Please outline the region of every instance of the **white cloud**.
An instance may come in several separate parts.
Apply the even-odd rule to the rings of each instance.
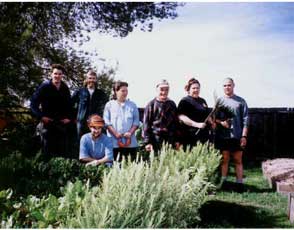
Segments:
[[[141,108],[155,96],[155,86],[157,81],[164,77],[171,83],[170,97],[177,103],[185,94],[183,89],[186,81],[185,76],[190,75],[198,78],[202,85],[201,96],[206,99],[209,105],[213,105],[213,90],[217,89],[218,95],[222,94],[222,79],[228,76],[233,77],[236,82],[236,93],[245,98],[250,107],[294,107],[294,95],[291,90],[294,85],[294,46],[293,39],[285,39],[281,36],[276,36],[269,33],[263,34],[255,33],[259,26],[268,21],[268,17],[256,16],[252,12],[248,15],[244,14],[231,20],[211,20],[205,23],[192,17],[182,18],[178,20],[156,23],[152,33],[133,31],[128,37],[122,39],[93,33],[91,41],[81,48],[90,50],[97,49],[101,57],[108,59],[109,63],[119,62],[119,68],[117,79],[129,81],[129,96]],[[98,67],[102,64],[97,60]],[[258,23],[253,22],[258,18]]]

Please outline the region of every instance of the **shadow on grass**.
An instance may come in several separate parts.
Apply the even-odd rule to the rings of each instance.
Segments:
[[[244,186],[243,192],[259,193],[272,192],[273,192],[273,189],[269,188],[262,188],[251,185],[249,185],[245,183]],[[226,181],[224,185],[219,189],[220,191],[233,192],[239,192],[238,189],[238,184],[233,182],[227,181]]]
[[[278,217],[274,217],[265,210],[251,206],[242,205],[234,203],[227,202],[214,200],[215,201],[208,201],[201,207],[200,211],[201,221],[198,227],[205,228],[270,228],[274,227]]]

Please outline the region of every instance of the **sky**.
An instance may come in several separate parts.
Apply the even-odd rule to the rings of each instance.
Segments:
[[[184,87],[189,78],[193,77],[199,80],[201,84],[200,96],[206,100],[209,106],[214,106],[213,91],[219,96],[223,95],[222,84],[224,78],[229,77],[233,78],[235,82],[235,93],[245,99],[250,107],[294,107],[294,2],[286,3],[255,2],[251,3],[211,3],[201,3],[191,2],[177,9],[178,16],[175,20],[169,19],[161,21],[154,20],[153,32],[143,32],[139,30],[134,31],[124,38],[118,38],[96,32],[90,34],[91,40],[79,48],[88,51],[96,50],[100,56],[92,58],[94,65],[99,69],[104,65],[118,67],[115,79],[129,82],[129,99],[135,102],[138,107],[145,107],[148,102],[156,96],[156,83],[162,79],[166,79],[170,84],[170,90],[169,97],[177,103],[186,95]]]

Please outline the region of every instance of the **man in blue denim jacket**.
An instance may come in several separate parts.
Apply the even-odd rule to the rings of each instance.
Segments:
[[[77,120],[77,131],[78,139],[80,139],[82,135],[88,132],[87,121],[88,117],[93,114],[97,114],[101,116],[103,115],[103,110],[105,105],[108,100],[108,96],[106,94],[103,90],[97,88],[97,76],[94,71],[90,70],[87,74],[86,78],[84,82],[84,87],[75,91],[72,97],[72,102],[75,109],[76,116]]]

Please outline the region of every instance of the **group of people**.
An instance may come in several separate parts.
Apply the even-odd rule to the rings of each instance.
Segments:
[[[77,90],[71,95],[68,87],[62,80],[65,71],[62,65],[54,64],[52,68],[51,79],[42,83],[31,98],[31,109],[33,113],[41,122],[42,151],[48,156],[65,156],[68,149],[69,140],[68,136],[70,124],[75,124],[77,136],[79,143],[79,160],[89,165],[95,165],[104,164],[111,165],[114,159],[119,161],[124,157],[129,157],[134,161],[138,148],[138,143],[135,133],[140,125],[139,112],[135,103],[128,99],[128,82],[116,81],[113,86],[113,94],[110,100],[103,90],[97,88],[97,74],[92,70],[87,73],[83,88]],[[214,113],[211,112],[205,100],[200,97],[200,82],[192,77],[184,87],[188,95],[181,99],[178,105],[168,97],[170,86],[166,80],[160,80],[156,86],[156,96],[147,105],[144,110],[142,138],[145,150],[149,152],[159,152],[163,143],[168,143],[176,149],[182,147],[186,150],[191,148],[199,142],[204,143],[208,141],[213,142],[221,152],[223,157],[221,166],[222,180],[226,180],[230,155],[235,160],[237,183],[243,183],[242,153],[247,143],[248,125],[248,109],[246,101],[234,93],[234,81],[230,78],[226,78],[223,83],[224,95],[220,98],[221,104],[218,109],[214,108]]]

